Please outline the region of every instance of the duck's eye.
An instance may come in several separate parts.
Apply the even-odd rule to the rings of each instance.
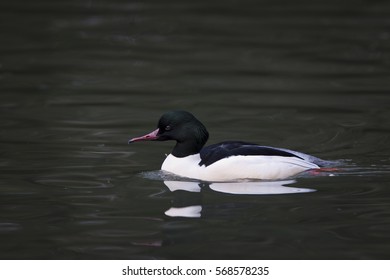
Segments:
[[[165,128],[165,131],[170,131],[171,130],[171,126],[169,125],[168,124]]]

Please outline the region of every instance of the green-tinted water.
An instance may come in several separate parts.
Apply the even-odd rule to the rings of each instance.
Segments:
[[[389,75],[390,5],[385,2],[328,1],[320,4],[315,1],[158,1],[59,1],[15,1],[1,4],[0,13],[0,177],[0,258],[5,259],[222,259],[381,259],[390,257],[390,153],[389,136],[390,118]],[[209,143],[227,140],[242,140],[297,150],[330,160],[345,159],[346,167],[332,176],[300,176],[286,187],[302,190],[292,194],[261,194],[262,190],[284,187],[260,183],[251,194],[243,194],[230,186],[193,183],[178,190],[159,179],[156,172],[174,143],[141,143],[129,146],[127,139],[153,130],[162,112],[179,108],[191,111],[206,125],[211,135]]]

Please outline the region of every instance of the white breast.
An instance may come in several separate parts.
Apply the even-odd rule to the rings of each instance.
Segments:
[[[208,181],[229,181],[243,179],[252,179],[275,180],[284,179],[293,176],[306,170],[320,168],[315,164],[296,157],[270,156],[234,156],[222,159],[208,166],[199,166],[200,158],[199,154],[192,155],[182,158],[175,157],[171,153],[165,160],[162,165],[161,170],[173,173],[180,176],[190,178]]]

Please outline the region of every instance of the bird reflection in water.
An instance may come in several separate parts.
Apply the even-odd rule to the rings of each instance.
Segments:
[[[292,194],[314,192],[314,189],[304,188],[300,188],[285,186],[295,183],[297,180],[267,181],[219,182],[211,183],[191,181],[167,181],[169,180],[163,182],[171,192],[182,191],[195,193],[199,193],[206,187],[214,191],[222,193],[240,195],[269,195]],[[165,215],[172,217],[200,218],[202,215],[202,204],[196,205],[180,205],[180,207],[172,207],[165,212]]]

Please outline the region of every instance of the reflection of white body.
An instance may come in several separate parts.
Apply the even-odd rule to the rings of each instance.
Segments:
[[[231,183],[227,184],[223,183],[214,183],[210,185],[210,188],[215,191],[226,193],[235,194],[241,194],[264,195],[286,194],[303,193],[312,192],[316,190],[304,188],[287,187],[283,185],[291,184],[295,182],[293,179],[288,181],[283,181],[261,182],[255,182],[235,183]]]
[[[315,164],[296,157],[270,156],[233,156],[222,159],[208,166],[197,164],[201,161],[200,154],[192,155],[180,158],[173,156],[171,153],[165,160],[162,165],[161,170],[173,173],[180,176],[184,177],[209,181],[225,181],[250,178],[251,179],[274,180],[288,178],[310,169],[320,168]]]
[[[198,205],[196,205],[194,206],[182,207],[178,208],[176,207],[172,207],[164,213],[168,216],[173,217],[182,217],[193,218],[197,218],[201,217],[202,206]]]
[[[303,188],[287,187],[284,185],[292,184],[296,182],[295,180],[285,180],[281,181],[262,181],[240,182],[224,182],[210,183],[209,186],[212,190],[225,193],[236,194],[262,195],[281,194],[306,193],[316,191],[313,189]],[[181,181],[164,181],[164,184],[168,187],[170,191],[182,190],[192,192],[200,192],[201,190],[199,182]]]
[[[307,193],[315,191],[314,189],[302,188],[286,187],[286,185],[295,183],[295,180],[286,180],[282,181],[276,181],[262,182],[258,181],[246,182],[226,182],[210,183],[209,186],[214,191],[232,194],[263,195],[282,194]],[[201,217],[202,205],[190,205],[192,206],[180,207],[173,207],[166,211],[165,214],[172,217],[189,217],[196,218]],[[164,184],[173,192],[179,190],[194,192],[201,192],[200,182],[172,181],[164,181]]]

